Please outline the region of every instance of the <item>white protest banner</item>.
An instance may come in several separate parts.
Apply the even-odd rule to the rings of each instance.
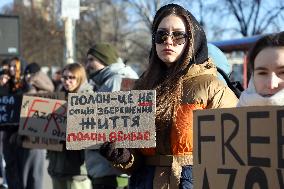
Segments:
[[[66,118],[67,102],[62,100],[50,99],[38,97],[30,96],[23,96],[21,111],[19,133],[21,135],[33,136],[37,136],[56,139],[61,140],[65,140],[66,136]]]
[[[88,148],[98,148],[103,143],[107,141],[116,141],[117,147],[136,148],[147,147],[155,147],[155,121],[156,99],[156,94],[154,90],[142,91],[133,91],[105,92],[100,93],[84,94],[71,93],[68,95],[67,128],[66,149],[77,150]]]
[[[266,189],[276,189],[284,188],[284,147],[283,149],[284,141],[284,107],[277,106],[268,106],[264,107],[248,107],[221,109],[201,110],[194,111],[194,164],[193,168],[194,180],[194,188],[199,189],[203,188],[210,189],[253,189],[257,188]]]
[[[23,143],[22,147],[26,148],[37,149],[44,149],[52,151],[62,151],[63,149],[63,145],[59,140],[55,139],[46,138],[42,137],[38,137],[26,136],[23,142]]]

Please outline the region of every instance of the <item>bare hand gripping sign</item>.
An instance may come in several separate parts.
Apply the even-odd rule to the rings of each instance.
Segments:
[[[19,134],[23,135],[44,137],[54,139],[65,140],[66,136],[66,118],[67,102],[62,100],[44,98],[31,96],[23,96],[21,111]]]
[[[194,111],[194,118],[194,188],[199,189],[252,189],[256,188],[263,189],[284,189],[284,112],[284,107],[275,106],[269,107],[248,107]]]
[[[76,150],[88,148],[98,148],[103,143],[107,141],[113,141],[117,142],[117,147],[139,148],[144,147],[155,147],[155,122],[156,100],[156,94],[154,90],[146,90],[136,91],[105,92],[88,94],[69,93],[68,97],[67,130],[66,147],[67,149]]]

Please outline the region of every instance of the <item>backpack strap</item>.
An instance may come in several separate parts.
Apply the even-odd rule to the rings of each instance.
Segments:
[[[222,76],[225,80],[229,88],[234,92],[238,99],[240,97],[241,93],[244,89],[240,83],[241,82],[237,81],[231,82],[229,78],[225,72],[221,69],[217,67],[217,70]]]

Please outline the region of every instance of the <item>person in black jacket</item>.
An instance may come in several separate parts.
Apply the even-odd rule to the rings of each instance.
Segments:
[[[20,162],[18,154],[19,150],[21,147],[17,145],[13,142],[14,137],[18,130],[18,126],[16,125],[10,125],[5,128],[5,130],[3,136],[3,153],[6,164],[5,170],[6,172],[6,176],[9,189],[23,189],[21,188],[20,175],[20,167],[19,162]],[[17,57],[15,57],[10,60],[9,65],[9,72],[10,78],[6,86],[9,90],[7,91],[9,95],[17,95],[22,94],[23,87],[23,83],[22,76],[24,65],[23,67],[22,61]]]

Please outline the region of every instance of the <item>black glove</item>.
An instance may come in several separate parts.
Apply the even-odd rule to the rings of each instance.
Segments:
[[[99,151],[101,155],[105,157],[108,161],[110,161],[115,164],[124,164],[128,162],[129,162],[131,156],[131,152],[126,148],[115,148],[115,142],[106,142],[100,147]]]

